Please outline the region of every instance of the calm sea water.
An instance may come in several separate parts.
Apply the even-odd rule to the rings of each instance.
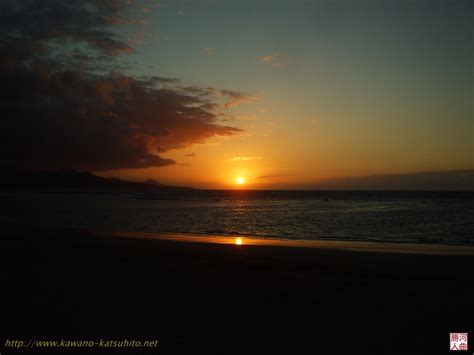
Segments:
[[[77,195],[55,194],[0,194],[0,222],[38,225],[95,227],[122,230],[153,231],[217,234],[221,235],[236,234],[295,239],[322,239],[440,243],[474,244],[474,194],[468,193],[311,192],[271,191],[257,192],[205,191],[182,197],[163,199],[153,199],[136,196]]]

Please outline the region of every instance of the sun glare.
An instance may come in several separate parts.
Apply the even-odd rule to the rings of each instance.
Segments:
[[[236,180],[236,182],[239,186],[240,185],[244,184],[246,180],[242,177],[238,177]]]
[[[242,238],[236,238],[235,243],[237,245],[242,245]]]

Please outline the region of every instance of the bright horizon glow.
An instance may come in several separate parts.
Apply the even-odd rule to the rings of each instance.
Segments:
[[[241,177],[239,177],[236,179],[236,183],[239,185],[241,185],[245,184],[246,181],[245,178]]]
[[[236,238],[235,243],[237,245],[242,245],[242,238]]]

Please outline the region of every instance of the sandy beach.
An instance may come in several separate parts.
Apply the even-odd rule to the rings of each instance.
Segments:
[[[159,339],[159,346],[152,349],[127,349],[129,353],[177,354],[182,353],[211,354],[284,352],[290,354],[306,354],[310,353],[419,354],[449,353],[449,332],[473,332],[474,266],[473,247],[456,246],[339,242],[292,243],[279,240],[265,241],[244,237],[242,245],[235,245],[235,237],[224,237],[101,231],[8,225],[3,228],[0,244],[3,338],[67,339]],[[112,350],[100,349],[100,353],[118,353],[117,349]],[[92,350],[82,351],[76,349],[73,353],[91,353]],[[50,348],[47,353],[61,353]]]

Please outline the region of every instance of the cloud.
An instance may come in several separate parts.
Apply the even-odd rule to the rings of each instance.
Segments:
[[[88,46],[104,54],[113,55],[132,52],[132,48],[114,31],[110,27],[112,18],[122,18],[121,13],[128,15],[128,6],[125,1],[117,0],[109,0],[105,1],[97,0],[74,1],[70,0],[57,1],[51,0],[38,1],[28,0],[23,1],[5,0],[0,4],[0,28],[3,35],[2,42],[2,48],[7,44],[14,44],[18,50],[38,52],[58,47],[67,43],[74,44],[80,43]],[[123,17],[124,21],[128,22],[127,17]]]
[[[154,3],[156,4],[150,4],[152,5],[142,7],[141,10],[144,14],[148,14],[152,12],[155,9],[161,6],[160,5],[159,3]]]
[[[150,79],[150,81],[152,85],[163,84],[177,84],[181,81],[179,79],[175,78],[168,78],[156,76],[152,76]]]
[[[216,51],[216,49],[211,47],[205,47],[207,48],[203,48],[203,52],[208,55],[214,55]]]
[[[275,52],[258,58],[259,62],[267,64],[273,66],[271,67],[281,68],[285,67],[290,63],[290,59],[288,57],[284,56],[279,52]]]
[[[185,157],[191,158],[195,158],[196,156],[196,154],[195,153],[191,153],[189,154],[185,154]]]
[[[126,17],[108,16],[103,17],[111,24],[116,25],[129,25],[144,26],[149,25],[149,21],[140,18],[134,17]]]
[[[249,121],[257,119],[255,114],[250,114],[248,115],[224,115],[222,120],[223,122],[240,121]]]
[[[310,188],[319,189],[356,190],[383,190],[394,191],[398,190],[405,191],[409,191],[413,190],[418,191],[474,191],[474,168],[469,170],[447,171],[438,171],[411,173],[405,173],[378,175],[324,179],[318,181]]]
[[[3,164],[23,167],[44,169],[66,167],[94,171],[133,168],[159,167],[177,163],[160,155],[170,150],[185,148],[216,136],[230,136],[241,133],[240,129],[220,124],[221,107],[215,89],[181,85],[180,79],[160,77],[135,77],[120,70],[122,55],[133,51],[133,46],[114,29],[110,19],[126,17],[129,6],[127,0],[96,0],[28,1],[18,2],[13,0],[0,3],[0,113],[3,134],[0,143]],[[231,102],[251,102],[251,96],[242,92],[224,91]]]
[[[239,162],[243,161],[258,160],[262,159],[263,158],[259,156],[255,157],[238,156],[233,158],[232,158],[227,161],[230,162]]]
[[[131,35],[128,39],[128,43],[132,45],[141,45],[145,43],[147,41],[152,41],[158,43],[164,42],[169,40],[169,36],[165,36],[155,33],[146,32],[142,30],[138,29],[137,29],[133,31],[132,31]]]
[[[227,102],[224,105],[225,108],[229,108],[241,105],[242,104],[247,104],[252,103],[258,100],[258,97],[250,94],[248,93],[236,91],[228,90],[221,90],[220,92],[223,96],[227,98]]]
[[[281,55],[281,54],[277,52],[264,56],[260,57],[259,60],[260,62],[269,63],[273,63],[277,62]]]

